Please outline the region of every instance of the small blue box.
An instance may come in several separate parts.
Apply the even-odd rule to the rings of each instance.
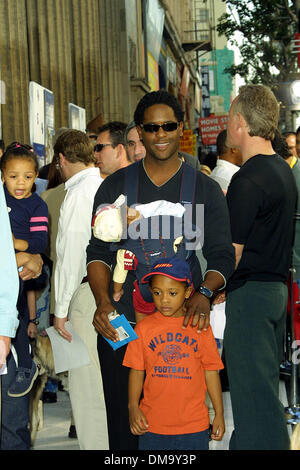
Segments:
[[[103,336],[104,338],[112,347],[115,350],[138,338],[134,330],[124,315],[123,314],[118,316],[110,321],[111,325],[116,329],[119,335],[120,339],[119,341],[115,342],[114,342],[107,338]]]

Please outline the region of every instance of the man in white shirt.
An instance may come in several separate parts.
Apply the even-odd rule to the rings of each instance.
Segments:
[[[103,395],[102,380],[97,351],[97,335],[92,324],[95,308],[94,299],[88,284],[86,276],[86,250],[91,234],[91,221],[94,196],[99,186],[103,180],[100,175],[99,169],[94,166],[96,161],[90,140],[86,134],[77,130],[68,130],[57,139],[54,148],[54,154],[61,171],[66,181],[65,186],[66,194],[60,212],[56,244],[57,260],[54,277],[55,289],[55,312],[54,327],[62,337],[68,341],[72,341],[72,337],[65,327],[65,323],[69,319],[74,329],[81,337],[87,346],[90,358],[90,364],[76,369],[69,370],[69,391],[79,444],[82,450],[96,450],[107,449],[106,413]]]
[[[227,190],[232,177],[239,169],[242,162],[241,158],[241,154],[239,150],[234,148],[230,148],[226,146],[226,141],[227,131],[223,129],[220,133],[217,138],[217,150],[218,158],[216,166],[210,175],[211,178],[218,182],[225,194]]]

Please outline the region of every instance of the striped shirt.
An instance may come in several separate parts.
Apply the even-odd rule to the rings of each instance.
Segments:
[[[26,251],[33,254],[42,253],[45,251],[48,240],[48,208],[46,203],[34,192],[30,197],[18,200],[9,194],[5,186],[4,186],[7,205],[12,231],[15,238],[27,241],[28,243],[28,248]]]

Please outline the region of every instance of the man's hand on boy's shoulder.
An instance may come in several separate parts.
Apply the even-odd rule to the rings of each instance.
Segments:
[[[210,300],[204,296],[197,292],[195,292],[185,303],[185,315],[183,323],[183,327],[186,328],[189,324],[193,327],[197,327],[197,331],[201,332],[203,328],[205,330],[209,327],[210,321]]]

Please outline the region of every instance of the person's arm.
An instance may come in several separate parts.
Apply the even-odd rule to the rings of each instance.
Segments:
[[[99,261],[95,261],[88,264],[87,268],[88,280],[96,302],[96,310],[94,316],[93,324],[97,331],[105,337],[114,341],[118,341],[118,335],[115,329],[110,323],[108,319],[108,315],[115,310],[110,299],[109,290],[111,275],[110,267],[103,262]]]
[[[0,257],[1,261],[0,278],[0,368],[5,362],[6,358],[10,351],[11,338],[15,337],[19,322],[17,308],[16,308],[19,290],[19,282],[16,259],[14,250],[10,224],[4,192],[1,182],[1,170],[0,173]]]
[[[211,272],[215,272],[219,274],[223,277],[223,283],[219,285],[218,290],[225,288],[227,281],[234,271],[235,265],[235,255],[232,243],[230,216],[226,200],[218,183],[206,177],[207,188],[205,194],[203,227],[201,227],[204,233],[203,248],[203,255],[207,263],[205,275]]]
[[[130,253],[131,260],[134,254],[123,249],[119,249],[117,252],[117,263],[114,270],[113,275],[113,298],[115,302],[118,302],[124,293],[123,286],[125,282],[128,272],[125,268],[125,257],[128,257],[128,253]]]
[[[147,420],[145,416],[142,412],[139,407],[139,403],[143,388],[145,374],[145,370],[140,370],[130,369],[129,376],[128,395],[129,421],[131,432],[136,435],[141,435],[145,434],[148,430],[148,424]]]
[[[61,208],[56,246],[57,250],[57,258],[55,270],[55,311],[54,326],[58,333],[68,341],[72,341],[72,336],[64,326],[67,320],[69,305],[73,295],[76,290],[80,285],[86,273],[86,249],[90,236],[90,224],[92,208],[90,199],[78,189],[67,195]]]
[[[93,324],[98,333],[113,341],[118,341],[118,336],[116,331],[111,325],[108,319],[108,315],[115,310],[111,302],[110,294],[111,268],[114,258],[117,255],[110,250],[110,244],[95,237],[92,229],[91,237],[87,249],[87,268],[88,280],[95,299],[96,306],[97,306],[94,317]],[[117,189],[117,184],[109,184],[109,176],[100,186],[95,196],[93,210],[93,214],[92,221],[97,211],[98,207],[102,205],[104,206],[115,201],[118,197],[117,193],[110,194],[112,190]]]
[[[27,251],[34,254],[40,253],[44,252],[47,246],[48,242],[48,207],[46,203],[39,197],[35,204],[35,206],[30,219],[30,237],[28,241],[28,246]]]
[[[12,233],[14,248],[14,249],[18,251],[26,251],[28,248],[28,242],[26,240],[20,239],[16,239]]]
[[[201,185],[196,196],[196,219],[194,222],[204,235],[202,251],[207,264],[207,268],[201,285],[216,293],[225,287],[226,281],[234,271],[234,250],[232,245],[229,214],[225,198],[218,184],[214,181],[208,178],[202,179],[203,186],[205,189],[204,194],[201,194]],[[187,326],[192,318],[191,325],[197,328],[199,332],[208,328],[210,321],[210,316],[211,300],[198,292],[199,286],[195,286],[196,292],[186,302],[186,311],[183,323],[183,327]],[[204,206],[204,219],[203,221],[197,211],[201,202]]]
[[[215,412],[215,416],[212,424],[212,428],[211,439],[220,441],[223,436],[225,431],[224,412],[222,396],[222,391],[220,379],[219,374],[217,370],[205,370],[205,379],[208,393],[213,405]]]
[[[28,290],[27,293],[27,302],[29,314],[29,321],[27,329],[28,337],[33,338],[37,335],[38,331],[37,326],[32,320],[36,320],[37,319],[36,298],[36,292],[33,290]]]
[[[239,176],[238,178],[234,178],[229,187],[227,194],[227,202],[229,210],[233,245],[235,252],[235,269],[237,269],[242,257],[245,244],[252,228],[258,212],[261,207],[263,207],[263,196],[262,191],[246,178]]]
[[[199,333],[202,329],[206,330],[210,323],[210,316],[211,302],[209,298],[202,294],[196,292],[185,302],[185,311],[186,311],[183,323],[183,327],[187,327],[191,319],[191,325],[193,328],[197,326]],[[214,292],[218,291],[224,284],[224,280],[223,276],[219,273],[215,271],[208,271],[205,276],[204,280],[201,285],[202,285]]]
[[[235,243],[233,243],[233,245],[235,249],[235,253],[236,261],[235,267],[236,269],[241,259],[244,247],[244,245]]]

